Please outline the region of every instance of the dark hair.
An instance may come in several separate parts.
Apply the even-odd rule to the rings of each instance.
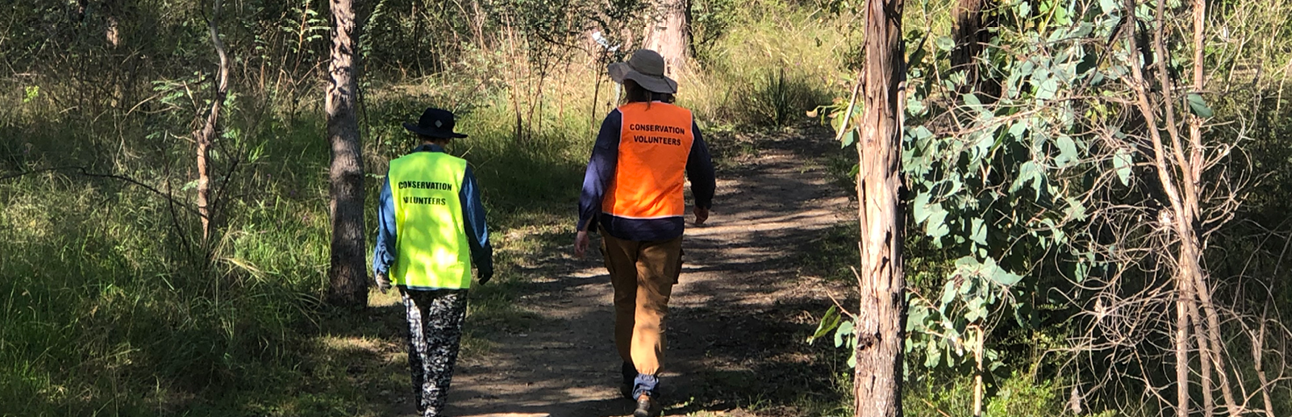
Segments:
[[[625,90],[624,101],[626,103],[659,101],[672,104],[675,100],[673,94],[663,93],[657,93],[646,90],[633,80],[625,79],[623,85]]]
[[[435,137],[419,134],[418,135],[419,139],[424,142],[439,143],[443,143],[445,144],[450,142],[452,140],[449,138],[443,138]]]

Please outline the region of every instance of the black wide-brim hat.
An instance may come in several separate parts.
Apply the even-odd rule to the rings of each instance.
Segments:
[[[453,131],[455,124],[455,117],[453,113],[447,110],[435,108],[427,108],[424,112],[419,120],[416,124],[406,122],[402,124],[407,130],[420,135],[436,138],[465,138],[469,135],[458,133]]]

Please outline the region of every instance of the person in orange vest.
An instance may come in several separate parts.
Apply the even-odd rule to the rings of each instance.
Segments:
[[[471,283],[471,266],[477,266],[479,284],[486,284],[493,275],[492,254],[479,187],[467,161],[447,154],[444,147],[453,139],[468,137],[454,131],[454,115],[446,110],[427,108],[417,124],[405,123],[405,128],[418,136],[423,143],[408,154],[391,161],[386,183],[383,187],[378,208],[378,237],[374,249],[373,268],[380,291],[384,294],[393,284],[401,293],[409,325],[408,344],[415,405],[424,417],[439,416],[445,404],[458,351],[467,305],[467,291]]]
[[[601,250],[614,289],[615,343],[623,362],[621,393],[638,403],[634,417],[647,417],[659,414],[659,378],[665,347],[665,323],[669,298],[681,272],[685,201],[683,193],[684,183],[689,178],[695,203],[694,214],[697,227],[708,219],[716,182],[710,154],[690,110],[671,104],[678,83],[664,75],[665,60],[652,50],[638,50],[625,62],[611,64],[608,69],[612,79],[624,85],[626,103],[609,113],[603,122],[586,171],[579,206],[575,255],[582,258],[590,244],[589,230],[597,229],[602,237]]]

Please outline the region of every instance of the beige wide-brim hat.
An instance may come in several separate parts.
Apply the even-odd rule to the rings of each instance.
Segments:
[[[646,49],[641,49],[634,52],[630,59],[625,62],[613,63],[609,65],[608,70],[609,75],[616,83],[621,83],[625,80],[633,80],[644,89],[656,93],[677,94],[677,82],[665,75],[665,63],[663,57],[657,52]]]

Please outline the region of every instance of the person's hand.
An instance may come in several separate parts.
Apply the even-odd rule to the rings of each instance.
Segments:
[[[704,224],[707,220],[709,216],[709,209],[696,207],[694,210],[695,220],[694,224],[698,226]]]
[[[391,288],[391,284],[386,273],[378,274],[375,278],[378,285],[378,289],[382,294],[386,294],[389,290]]]
[[[483,285],[490,281],[492,277],[494,272],[492,268],[487,269],[482,269],[478,270],[478,279],[479,283]]]
[[[590,244],[590,240],[587,231],[578,231],[576,237],[574,248],[574,252],[575,256],[581,259],[584,258],[587,249]]]

